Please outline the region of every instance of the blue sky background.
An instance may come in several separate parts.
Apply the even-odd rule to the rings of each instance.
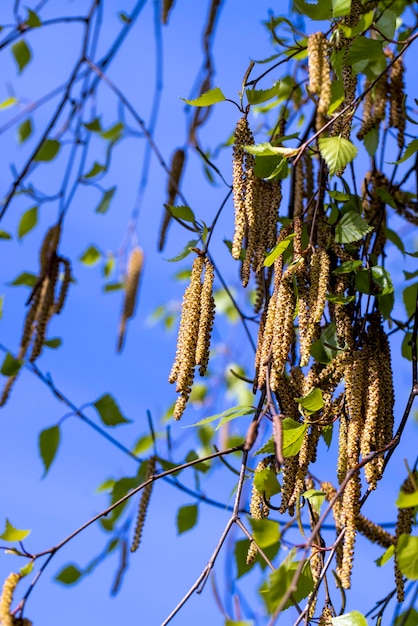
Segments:
[[[96,188],[79,188],[67,215],[60,250],[73,261],[74,284],[62,315],[52,321],[48,335],[64,338],[60,350],[45,350],[37,365],[51,375],[57,387],[78,407],[110,392],[132,423],[110,431],[128,447],[148,431],[146,411],[151,411],[157,430],[176,393],[166,380],[175,352],[175,334],[150,321],[153,311],[162,304],[177,310],[185,285],[172,280],[175,273],[190,266],[189,259],[175,265],[165,262],[181,250],[190,237],[176,225],[172,225],[164,254],[155,252],[166,188],[166,175],[154,158],[142,203],[136,232],[146,257],[136,318],[129,325],[124,353],[115,354],[117,325],[121,306],[121,292],[103,294],[102,261],[89,269],[76,260],[92,243],[105,252],[123,250],[132,209],[135,205],[146,143],[142,138],[132,137],[117,144],[103,188],[117,185],[117,192],[106,217],[93,212],[101,197]],[[167,616],[202,571],[228,519],[228,512],[201,504],[199,528],[178,537],[175,524],[177,507],[195,503],[194,499],[160,481],[155,486],[141,547],[131,560],[119,595],[109,597],[118,559],[116,552],[78,585],[67,588],[52,581],[54,575],[70,561],[83,567],[102,550],[109,537],[95,524],[57,553],[28,602],[26,615],[37,625],[136,623],[158,625]],[[57,423],[68,411],[32,373],[23,370],[1,415],[0,496],[0,526],[6,516],[18,527],[33,530],[24,546],[33,553],[49,548],[107,505],[107,497],[94,491],[107,478],[135,475],[135,463],[74,416],[63,421],[60,451],[46,479],[41,480],[43,469],[37,447],[39,431]],[[164,85],[155,140],[167,163],[173,150],[186,142],[185,106],[178,96],[190,97],[201,63],[201,34],[207,11],[206,3],[177,0],[168,26],[162,27]],[[31,31],[26,37],[34,58],[19,78],[10,50],[0,51],[0,102],[14,93],[22,103],[31,102],[65,81],[80,51],[80,24],[65,24]],[[266,30],[261,25],[273,3],[262,0],[256,3],[228,0],[224,4],[216,31],[214,50],[216,69],[215,85],[221,87],[228,98],[236,98],[250,58],[265,58],[272,53]],[[7,284],[23,271],[37,272],[39,247],[45,230],[57,219],[57,202],[41,205],[39,225],[20,243],[15,236],[20,215],[34,203],[25,196],[18,196],[11,205],[0,227],[14,234],[13,241],[1,241],[0,280],[5,297],[0,342],[14,352],[19,343],[28,289]],[[155,73],[154,2],[148,1],[107,73],[147,123],[151,112]],[[405,475],[404,457],[413,462],[417,429],[412,419],[385,479],[386,488],[370,498],[364,512],[376,521],[393,520],[397,490]],[[366,565],[383,551],[362,542],[356,555],[357,569],[349,609],[370,610],[370,586],[377,600],[392,588],[392,567],[374,571],[372,583]],[[182,189],[198,218],[210,222],[228,190],[220,183],[210,187],[205,180],[199,158],[190,151]],[[0,176],[1,194],[6,194],[14,177],[8,163],[20,170],[57,103],[55,99],[34,113],[35,136],[19,148],[14,127],[0,134],[0,150],[3,166]],[[179,463],[194,444],[191,432],[182,428],[206,415],[239,403],[240,399],[225,397],[220,374],[218,390],[212,389],[207,407],[188,409],[181,424],[170,424],[173,440],[181,441],[172,454]],[[250,356],[241,325],[221,324],[215,336],[217,363],[223,372],[232,364]],[[224,624],[208,583],[203,595],[192,597],[172,624]],[[233,104],[217,104],[200,136],[203,147],[213,148],[230,136],[239,114]],[[232,234],[232,205],[230,201],[216,229],[218,240],[212,251],[229,281],[238,288],[238,273],[221,239]],[[101,57],[123,25],[117,15],[121,9],[129,14],[135,3],[106,1],[97,58]],[[397,421],[410,388],[410,364],[399,356],[399,343],[394,341],[393,351],[396,377]],[[204,489],[209,496],[229,503],[236,478],[217,469]],[[108,87],[101,83],[96,103],[106,129],[118,120],[118,103]],[[31,179],[47,193],[55,193],[63,164],[59,161],[38,168]],[[78,0],[46,4],[41,13],[42,19],[59,15],[85,15],[90,2]],[[214,571],[226,609],[232,611],[228,585],[232,554],[226,548]],[[0,554],[0,580],[24,564],[14,556]],[[394,248],[389,268],[401,291],[403,259]],[[103,160],[105,143],[98,139],[90,148],[87,164]],[[414,250],[415,233],[403,224],[399,231],[407,250]],[[230,181],[230,151],[223,150],[217,164]],[[12,1],[0,5],[0,23],[12,23]],[[241,586],[248,601],[254,596],[254,578],[248,579]],[[15,107],[0,111],[0,128],[19,110]],[[97,422],[95,411],[87,407],[86,414]],[[279,623],[294,623],[286,614]],[[25,588],[26,580],[20,584],[17,599]],[[183,479],[193,489],[192,475]],[[120,278],[117,267],[112,280]],[[279,2],[281,11],[289,6]],[[129,506],[135,512],[136,500]]]

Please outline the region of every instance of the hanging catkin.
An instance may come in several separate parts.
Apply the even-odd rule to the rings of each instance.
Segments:
[[[14,618],[11,612],[11,607],[13,600],[13,595],[16,587],[18,583],[21,578],[21,575],[17,573],[11,573],[6,579],[3,585],[2,592],[0,600],[0,622],[2,626],[14,626]]]
[[[125,286],[124,299],[118,334],[118,338],[117,351],[120,352],[123,347],[125,337],[127,321],[134,316],[136,307],[139,283],[142,271],[144,254],[140,247],[136,246],[132,251],[129,258]]]
[[[177,149],[173,154],[170,166],[170,171],[167,186],[167,198],[166,205],[170,206],[174,205],[177,196],[185,162],[185,153],[183,149]],[[165,246],[168,228],[172,218],[170,211],[165,207],[164,209],[163,218],[160,230],[158,245],[158,250],[162,251]]]
[[[153,481],[151,481],[143,488],[139,504],[134,536],[131,548],[131,552],[135,552],[138,548],[140,543],[151,494],[153,485]],[[148,461],[146,469],[145,482],[151,479],[154,475],[156,464],[156,456],[151,456]]]

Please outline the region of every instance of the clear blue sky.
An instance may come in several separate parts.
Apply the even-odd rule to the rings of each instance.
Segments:
[[[90,244],[102,250],[116,252],[123,247],[141,176],[145,142],[142,138],[130,137],[116,147],[103,187],[117,186],[117,192],[106,217],[93,213],[101,197],[97,189],[84,187],[75,195],[65,223],[61,252],[72,259],[75,279],[64,313],[53,321],[48,335],[63,337],[60,350],[45,350],[38,364],[42,371],[50,373],[57,387],[79,407],[110,392],[133,423],[110,431],[129,448],[147,429],[146,410],[150,410],[157,426],[176,395],[167,380],[175,349],[175,332],[166,333],[161,325],[149,323],[152,312],[160,305],[178,306],[185,285],[172,280],[174,273],[189,266],[188,260],[173,265],[165,261],[180,252],[189,237],[174,224],[164,254],[156,254],[156,244],[166,190],[166,176],[154,158],[138,221],[137,235],[146,257],[137,316],[129,325],[124,353],[115,355],[116,335],[122,292],[103,294],[102,262],[89,269],[76,260]],[[196,503],[191,497],[160,481],[155,488],[140,549],[132,559],[121,590],[113,599],[109,595],[118,561],[116,553],[76,586],[67,588],[52,581],[54,575],[69,561],[83,567],[102,550],[109,537],[95,524],[56,555],[28,602],[26,615],[38,626],[128,623],[157,626],[170,612],[203,569],[228,518],[228,512],[201,504],[199,528],[177,538],[175,518],[178,506]],[[107,505],[107,497],[94,491],[106,478],[134,475],[136,464],[74,416],[62,423],[62,442],[57,458],[45,480],[37,446],[39,431],[58,423],[69,410],[54,399],[48,388],[27,370],[20,375],[7,406],[1,411],[0,500],[0,526],[6,516],[18,527],[33,530],[25,545],[32,552],[46,550]],[[190,97],[201,65],[201,35],[208,3],[177,0],[168,26],[162,28],[164,90],[154,139],[167,162],[174,148],[183,146],[186,138],[185,107],[179,97]],[[0,52],[0,103],[14,93],[23,107],[64,82],[80,50],[80,24],[65,24],[35,30],[26,35],[34,58],[19,78],[9,49]],[[224,5],[215,38],[216,85],[222,88],[226,96],[235,99],[250,58],[263,58],[272,54],[267,33],[261,24],[271,8],[287,11],[288,3],[227,1]],[[13,241],[1,241],[0,292],[5,294],[3,318],[0,322],[0,342],[13,351],[19,343],[28,288],[7,286],[22,271],[37,272],[39,246],[46,228],[57,219],[58,202],[43,203],[38,226],[20,243],[15,236],[21,214],[35,203],[21,195],[11,205],[0,227],[14,235]],[[154,3],[148,1],[107,73],[148,124],[151,111],[155,77]],[[227,191],[223,185],[207,186],[198,157],[191,152],[182,190],[197,216],[209,223]],[[15,126],[0,135],[0,152],[2,156],[1,195],[6,194],[14,177],[9,162],[19,171],[56,105],[56,99],[34,113],[34,136],[22,147],[17,146]],[[366,512],[381,522],[392,518],[399,482],[406,476],[402,460],[409,455],[408,435],[416,437],[416,426],[411,424],[386,480],[387,495],[371,498]],[[224,624],[208,583],[203,595],[193,596],[173,623],[212,626]],[[200,138],[204,147],[213,149],[229,137],[239,115],[235,106],[224,102],[216,107]],[[235,398],[222,398],[222,392],[213,395],[215,406],[190,409],[181,424],[171,424],[172,438],[181,442],[173,454],[179,462],[193,443],[190,432],[182,427],[239,401]],[[135,2],[105,1],[102,29],[96,59],[100,58],[123,25],[117,11],[131,12]],[[248,353],[241,327],[222,325],[215,345],[230,347],[216,360],[224,369]],[[97,108],[106,129],[118,120],[118,103],[106,85],[99,86]],[[46,3],[41,13],[43,20],[60,15],[84,15],[90,3],[80,0]],[[40,167],[32,178],[46,193],[55,194],[62,166],[59,162]],[[219,501],[231,501],[233,476],[225,481],[217,470],[209,482],[206,493]],[[410,383],[409,363],[397,356],[395,344],[396,390],[400,400],[397,419]],[[363,580],[360,566],[349,609],[369,610],[369,580]],[[227,609],[231,608],[226,585],[232,554],[226,549],[214,571]],[[238,285],[236,269],[221,243],[215,248],[226,276]],[[0,581],[23,564],[16,557],[0,554]],[[232,203],[220,221],[218,237],[232,237]],[[391,587],[392,569],[376,571],[375,589],[382,582],[382,598]],[[105,143],[99,140],[91,146],[86,167],[104,158]],[[13,1],[0,6],[0,24],[11,24]],[[226,149],[217,163],[230,180],[230,152]],[[15,107],[0,111],[0,128],[19,110]],[[394,250],[391,271],[400,281],[400,254]],[[409,251],[414,244],[413,235],[406,228],[400,232]],[[242,583],[248,598],[252,598],[251,581]],[[364,549],[379,556],[383,550],[364,544]],[[95,413],[90,407],[85,413],[97,421]],[[360,548],[355,559],[359,562],[364,558]],[[128,125],[138,132],[131,117]],[[119,279],[117,267],[112,280]]]

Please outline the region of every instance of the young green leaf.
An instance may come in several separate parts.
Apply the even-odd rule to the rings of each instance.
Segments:
[[[95,177],[106,170],[106,166],[98,163],[96,160],[93,165],[89,171],[82,177],[85,179],[90,179]]]
[[[169,262],[178,262],[178,261],[182,260],[189,255],[192,249],[193,248],[197,245],[198,241],[199,240],[193,239],[188,242],[184,248],[179,254],[174,257],[170,259],[165,259]]]
[[[74,564],[70,564],[62,569],[56,576],[55,580],[66,585],[73,585],[83,576],[83,572]]]
[[[259,90],[251,89],[246,89],[245,92],[248,102],[253,105],[262,103],[272,99],[279,96],[280,90],[280,83],[275,83],[271,88]]]
[[[369,226],[361,216],[356,211],[348,211],[343,214],[336,226],[335,231],[335,239],[337,243],[352,243],[360,240],[365,235],[373,230],[373,227]]]
[[[108,212],[109,207],[117,188],[115,185],[108,190],[104,192],[101,200],[98,206],[96,207],[95,212],[100,214],[104,214]]]
[[[94,246],[89,246],[85,251],[80,257],[79,259],[84,265],[88,266],[92,266],[96,264],[102,256],[98,249]]]
[[[395,546],[391,544],[379,558],[375,560],[375,562],[378,567],[382,567],[384,565],[392,558],[394,554]]]
[[[11,353],[7,353],[3,361],[0,371],[1,374],[5,376],[13,376],[22,368],[23,361],[15,358]]]
[[[48,162],[53,160],[57,155],[60,149],[61,145],[58,140],[46,139],[36,154],[34,161],[41,162]]]
[[[308,425],[304,423],[300,423],[290,418],[285,418],[282,422],[283,433],[282,450],[284,457],[288,457],[295,456],[300,450]],[[273,454],[275,451],[275,444],[272,437],[270,440],[254,453],[254,455],[265,454]]]
[[[368,626],[368,623],[366,619],[360,612],[356,611],[353,611],[337,617],[332,618],[332,626]]]
[[[409,508],[418,506],[418,491],[408,494],[401,491],[396,502],[396,506],[399,508]]]
[[[191,427],[200,426],[218,420],[220,421],[215,430],[217,430],[224,424],[232,420],[245,415],[251,414],[255,412],[254,408],[250,406],[240,405],[229,408],[221,413],[210,416],[203,419],[194,424],[186,425],[187,428]]]
[[[91,120],[91,121],[87,123],[83,123],[83,126],[88,130],[94,132],[102,132],[101,119],[100,117],[96,117]]]
[[[264,494],[267,499],[280,492],[281,488],[279,483],[275,472],[269,468],[266,468],[262,470],[255,472],[254,477],[254,485],[260,494]]]
[[[36,225],[38,221],[38,206],[36,205],[27,210],[22,216],[19,222],[18,229],[18,238],[21,239],[33,229]]]
[[[418,151],[418,139],[413,139],[408,145],[402,158],[395,162],[391,163],[392,164],[398,164],[402,163],[407,160],[414,154]]]
[[[350,14],[352,0],[332,0],[332,14],[333,18],[346,16]]]
[[[28,286],[32,288],[36,285],[38,278],[35,274],[28,272],[24,272],[20,274],[13,280],[13,281],[8,284],[11,286],[19,286],[23,285]]]
[[[124,129],[124,125],[122,122],[118,122],[108,129],[108,130],[100,132],[100,136],[104,139],[113,143],[117,141],[121,138]]]
[[[3,110],[15,105],[18,101],[17,98],[13,97],[9,97],[0,103],[0,110]]]
[[[264,262],[264,266],[269,267],[273,264],[276,259],[288,248],[292,240],[296,236],[293,232],[276,245],[270,252],[267,256]]]
[[[397,554],[397,558],[400,570],[409,580],[418,580],[418,536],[411,536],[407,534],[401,534],[398,540],[396,552]]]
[[[302,494],[303,497],[309,501],[312,507],[319,517],[321,508],[326,496],[324,492],[317,490],[313,489],[309,489]]]
[[[132,421],[124,417],[119,408],[113,397],[109,394],[105,394],[93,403],[103,423],[108,426],[115,426],[119,424],[128,423]]]
[[[31,136],[33,131],[31,119],[29,118],[28,118],[19,125],[17,132],[18,140],[19,144],[23,143]]]
[[[379,129],[380,128],[376,127],[372,129],[364,136],[363,141],[365,147],[370,157],[373,158],[375,154],[379,144]]]
[[[280,528],[278,523],[274,521],[265,519],[260,520],[251,518],[249,519],[254,537],[258,545],[263,549],[274,545],[278,543],[280,539]]]
[[[22,577],[24,577],[30,574],[33,570],[34,565],[34,561],[32,560],[31,559],[26,565],[19,569],[19,572]]]
[[[0,239],[5,240],[10,240],[12,239],[12,235],[6,231],[0,229]]]
[[[188,104],[192,106],[202,107],[214,105],[215,104],[226,100],[226,98],[222,92],[221,89],[216,87],[207,91],[199,96],[198,98],[190,100],[182,98],[181,99]]]
[[[313,20],[324,20],[332,18],[332,0],[318,0],[318,3],[307,2],[304,0],[293,0],[293,4],[295,8],[299,13],[308,17]]]
[[[43,345],[51,349],[55,349],[59,348],[62,344],[62,339],[58,337],[55,337],[44,341]]]
[[[414,608],[410,606],[407,610],[399,614],[394,622],[394,626],[416,626],[418,623],[418,611]]]
[[[15,60],[18,67],[18,72],[21,73],[26,66],[31,60],[31,51],[24,39],[19,39],[11,48],[13,56]]]
[[[224,626],[254,626],[254,621],[243,621],[241,620],[237,621],[229,619],[226,619],[225,624]]]
[[[383,42],[362,36],[358,36],[353,41],[345,57],[344,64],[352,66],[354,72],[357,73],[364,71],[371,61],[375,61],[383,56]]]
[[[323,137],[318,140],[318,143],[321,155],[327,164],[330,174],[333,175],[343,168],[354,159],[358,151],[358,149],[348,140],[340,136],[336,137]]]
[[[27,17],[26,15],[25,23],[32,28],[37,28],[41,26],[42,24],[41,20],[36,12],[27,7],[25,7],[27,12]]]
[[[170,212],[173,217],[189,222],[195,222],[195,216],[191,208],[187,206],[173,206],[165,204],[166,209]]]
[[[51,465],[55,458],[60,442],[60,429],[58,425],[56,425],[49,428],[42,430],[39,435],[39,450],[44,467],[44,476],[46,475]]]
[[[324,407],[324,402],[321,389],[317,388],[312,388],[306,396],[298,398],[295,398],[295,401],[299,403],[305,411],[309,414],[311,414],[319,410]]]
[[[179,535],[191,529],[196,525],[198,517],[198,505],[190,505],[178,508],[176,523],[177,521],[177,529]]]
[[[0,535],[0,539],[7,542],[18,542],[22,541],[29,535],[31,531],[29,530],[18,529],[12,525],[10,521],[6,518],[5,524],[5,528],[4,532]]]

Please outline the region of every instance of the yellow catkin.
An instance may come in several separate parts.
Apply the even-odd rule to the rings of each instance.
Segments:
[[[315,326],[312,322],[311,317],[311,311],[309,306],[310,292],[308,285],[308,272],[301,272],[297,274],[298,301],[297,299],[298,315],[299,341],[300,349],[300,367],[304,367],[308,364],[310,357],[310,347],[315,330]]]
[[[11,573],[6,579],[3,585],[2,592],[0,600],[0,622],[2,626],[14,626],[14,618],[11,614],[11,607],[13,600],[13,595],[16,587],[21,577],[21,575],[17,573]]]
[[[332,626],[333,622],[332,620],[335,616],[335,612],[329,607],[328,606],[324,606],[321,615],[319,619],[318,626]]]
[[[138,548],[140,543],[151,494],[154,482],[151,482],[144,487],[141,494],[133,540],[131,548],[131,552],[135,552]],[[148,461],[146,470],[145,481],[147,481],[154,475],[156,464],[156,456],[151,456]]]
[[[205,262],[203,257],[198,254],[193,263],[190,279],[190,283],[186,290],[183,298],[180,324],[177,342],[177,348],[175,360],[169,376],[169,383],[177,382],[176,389],[180,394],[175,405],[174,416],[176,420],[180,419],[186,405],[191,389],[194,376],[195,358],[200,319],[201,303],[201,292],[202,288],[201,279],[202,272]]]
[[[120,352],[123,347],[125,337],[127,320],[134,316],[137,300],[138,288],[143,266],[143,259],[144,257],[142,249],[137,245],[131,252],[128,263],[123,306],[119,327],[117,351]]]
[[[395,578],[397,593],[397,598],[398,602],[404,602],[404,578],[399,568],[397,553],[397,543],[401,534],[411,534],[412,527],[415,515],[414,514],[414,507],[408,508],[398,508],[398,511],[396,527],[395,558]],[[401,486],[401,492],[407,494],[413,493],[415,490],[414,480],[408,477]],[[418,478],[417,472],[413,478]]]
[[[308,39],[308,66],[309,78],[308,91],[312,94],[320,95],[322,77],[323,49],[322,41],[324,37],[323,32],[317,32],[310,35]]]
[[[294,172],[293,176],[294,180],[293,185],[293,214],[295,218],[301,216],[303,212],[304,185],[303,172],[303,164],[301,158],[294,167]],[[295,231],[297,226],[295,225]]]
[[[197,341],[196,349],[195,364],[200,366],[199,372],[202,377],[205,374],[209,360],[210,342],[215,312],[215,302],[212,294],[214,278],[214,268],[212,263],[206,257],[205,262],[205,271],[201,295],[201,307]]]
[[[362,187],[362,207],[364,219],[369,225],[373,227],[373,233],[368,234],[365,239],[365,248],[369,253],[378,256],[382,253],[386,240],[386,204],[380,197],[378,191],[381,188],[388,189],[389,184],[387,178],[377,170],[366,174]],[[374,239],[373,247],[370,250],[370,245],[373,235]]]
[[[251,565],[255,562],[258,552],[257,547],[254,541],[251,541],[248,550],[246,559],[246,563],[247,565]]]
[[[167,199],[166,206],[173,206],[175,202],[178,192],[182,174],[184,169],[185,159],[185,153],[183,149],[177,149],[173,154],[170,166],[170,172],[167,185]],[[164,249],[165,245],[168,228],[172,217],[170,211],[166,208],[164,208],[163,218],[159,235],[158,248],[161,252]]]
[[[275,381],[277,375],[281,374],[284,368],[289,350],[294,338],[294,314],[296,305],[296,301],[293,284],[293,272],[290,270],[286,270],[283,276],[278,292],[277,297],[272,345],[272,374],[271,387],[273,391],[277,390]]]
[[[293,493],[295,479],[298,471],[298,455],[291,457],[286,457],[283,467],[283,475],[281,495],[281,501],[279,510],[283,515],[287,510],[292,517],[294,513],[294,504],[288,504]]]
[[[270,466],[268,465],[275,464],[275,456],[268,456],[261,460],[258,464],[255,470],[250,503],[250,514],[253,519],[263,519],[269,517],[269,508],[266,503],[262,493],[260,493],[255,485],[255,475]]]
[[[387,531],[379,525],[373,522],[364,516],[359,514],[357,518],[357,530],[368,539],[372,542],[376,543],[384,548],[387,548],[394,544],[396,540],[395,536],[392,535]]]
[[[247,165],[251,165],[251,161],[247,157],[244,149],[244,145],[253,144],[254,140],[246,116],[243,116],[236,124],[233,152],[233,175],[232,179],[233,191],[233,198],[235,213],[235,228],[232,246],[232,255],[234,259],[239,260],[247,228],[246,205],[247,183]]]
[[[321,70],[321,84],[315,124],[318,131],[327,122],[327,114],[331,101],[332,94],[331,91],[331,67],[327,58],[327,48],[328,44],[324,35],[321,42],[323,50],[322,55],[323,60]]]
[[[351,585],[351,573],[353,565],[355,540],[356,538],[357,520],[359,512],[359,504],[361,489],[359,472],[356,472],[346,486],[343,494],[342,505],[342,512],[341,510],[343,524],[345,528],[344,542],[342,550],[342,562],[340,567],[337,572],[341,581],[343,589],[350,589]]]

